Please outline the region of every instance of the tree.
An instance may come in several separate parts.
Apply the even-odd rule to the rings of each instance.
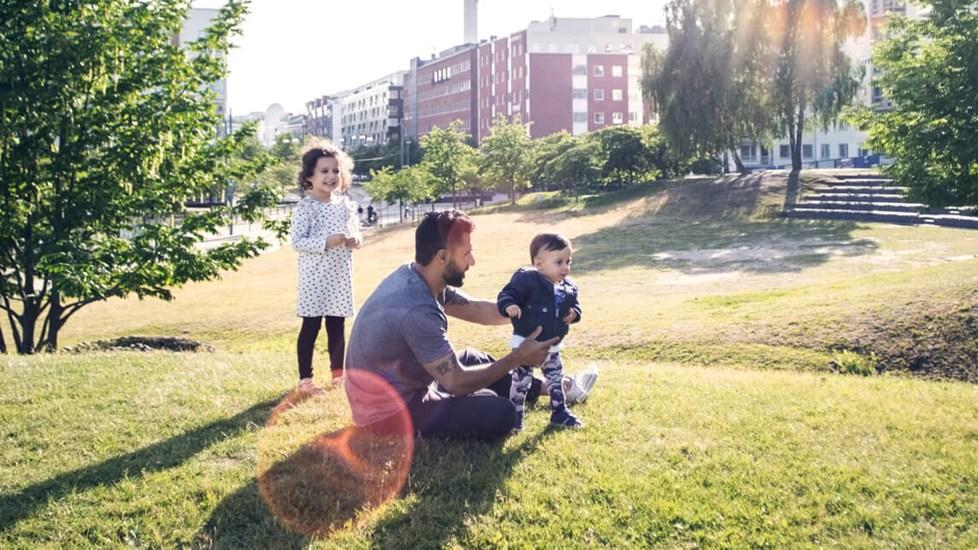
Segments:
[[[588,136],[600,145],[600,156],[603,161],[601,179],[605,186],[612,185],[631,184],[647,177],[650,169],[648,154],[641,133],[638,129],[625,126],[612,126],[594,133]]]
[[[852,101],[858,90],[862,76],[862,66],[856,67],[841,49],[847,39],[859,36],[865,31],[866,22],[863,5],[857,0],[844,0],[841,5],[835,0],[783,0],[776,6],[772,16],[771,42],[777,45],[771,103],[779,132],[788,134],[793,173],[800,171],[802,162],[802,140],[807,115],[826,129]]]
[[[452,194],[454,207],[459,208],[459,189],[465,186],[460,176],[467,171],[466,164],[475,162],[475,149],[467,143],[467,135],[461,129],[460,121],[453,121],[448,128],[433,128],[431,132],[421,138],[421,144],[423,151],[422,163],[434,182],[435,197],[448,192]]]
[[[543,185],[544,191],[552,184],[557,182],[554,161],[561,154],[577,144],[578,140],[565,130],[560,131],[532,141],[532,147],[531,178],[535,185]]]
[[[640,128],[642,142],[649,169],[656,172],[655,177],[664,178],[680,177],[688,171],[687,161],[680,158],[674,150],[670,147],[664,134],[659,126],[649,124]]]
[[[577,197],[584,190],[597,183],[600,179],[602,171],[602,163],[600,145],[597,141],[590,139],[580,139],[571,147],[563,152],[552,160],[553,179],[561,186],[562,190]]]
[[[888,38],[877,45],[873,57],[873,64],[879,71],[877,83],[893,105],[893,109],[876,112],[864,107],[853,120],[868,132],[870,145],[874,150],[895,157],[894,163],[883,170],[908,187],[914,199],[937,206],[978,206],[978,107],[978,2],[960,0],[943,2],[930,1],[931,11],[927,20],[894,19],[888,27]]]
[[[764,16],[768,8],[768,0],[672,0],[668,6],[667,21],[670,43],[664,57],[650,45],[643,48],[642,69],[643,97],[659,114],[661,126],[672,145],[682,157],[718,157],[732,150],[738,170],[745,170],[737,151],[743,138],[763,139],[771,126],[771,116],[767,107],[770,73]]]
[[[511,123],[501,116],[495,120],[490,134],[482,143],[479,149],[479,162],[480,172],[490,180],[495,182],[495,188],[508,194],[515,205],[517,194],[521,191],[529,188],[531,184],[532,149],[527,127],[517,122]]]
[[[399,210],[402,222],[406,204],[432,199],[431,176],[425,170],[423,165],[415,165],[394,172],[390,167],[385,167],[379,170],[371,172],[371,180],[363,186],[371,199],[378,202],[389,203],[397,202],[400,206]]]
[[[204,235],[224,225],[235,215],[254,221],[262,220],[261,207],[277,197],[266,188],[257,188],[232,205],[192,214],[183,204],[196,195],[252,176],[258,167],[229,164],[230,153],[244,145],[245,134],[216,138],[221,121],[210,84],[223,76],[230,37],[238,33],[245,13],[243,2],[230,0],[207,30],[185,50],[171,43],[187,15],[186,1],[94,0],[70,3],[11,0],[4,3],[3,30],[0,34],[0,237],[0,307],[6,314],[18,353],[57,349],[59,330],[81,308],[96,301],[132,294],[172,299],[170,288],[188,281],[211,279],[267,246],[262,240],[242,239],[204,252],[195,247]]]
[[[274,141],[268,152],[277,162],[292,165],[297,165],[300,159],[301,153],[301,148],[303,141],[289,133],[283,133],[275,136]]]

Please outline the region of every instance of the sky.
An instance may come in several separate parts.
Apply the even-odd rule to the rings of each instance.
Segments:
[[[305,113],[305,102],[319,96],[355,87],[394,72],[408,69],[411,57],[424,58],[463,42],[463,0],[252,0],[242,35],[235,39],[236,47],[229,56],[228,103],[233,115],[265,110],[272,103],[279,103],[290,113]],[[525,28],[531,20],[543,21],[553,14],[558,17],[598,17],[611,14],[632,19],[633,31],[641,25],[664,24],[664,0],[478,0],[478,35],[481,40],[491,35],[504,36]],[[193,0],[195,8],[216,8],[222,6],[221,0]]]

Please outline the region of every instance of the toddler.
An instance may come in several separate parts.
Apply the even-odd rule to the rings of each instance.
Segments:
[[[551,424],[562,427],[580,428],[584,425],[567,407],[562,383],[563,371],[560,355],[563,337],[568,333],[568,325],[580,321],[581,313],[577,288],[568,277],[573,252],[569,240],[556,233],[544,233],[533,237],[530,246],[531,267],[520,268],[498,295],[497,302],[500,313],[511,319],[515,331],[508,345],[514,349],[537,327],[543,327],[538,341],[560,336],[561,340],[552,347],[542,367],[551,407]],[[526,396],[532,381],[532,365],[524,365],[513,370],[510,397],[517,409],[516,430],[522,430]]]

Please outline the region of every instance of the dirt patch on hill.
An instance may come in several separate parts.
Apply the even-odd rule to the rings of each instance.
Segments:
[[[177,352],[212,352],[216,351],[211,345],[190,339],[171,337],[153,337],[132,336],[106,340],[101,340],[90,342],[84,342],[63,350],[70,353],[78,353],[96,351],[155,351],[159,350]]]
[[[922,300],[891,307],[875,322],[856,328],[848,340],[851,347],[859,351],[875,353],[879,359],[879,366],[882,371],[908,371],[912,374],[935,378],[961,380],[978,383],[978,291],[970,291],[957,300],[929,301]]]

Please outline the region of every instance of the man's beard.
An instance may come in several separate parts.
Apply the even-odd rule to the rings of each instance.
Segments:
[[[443,277],[446,284],[453,287],[459,287],[463,286],[465,271],[458,268],[458,267],[453,261],[449,261],[444,272]]]

